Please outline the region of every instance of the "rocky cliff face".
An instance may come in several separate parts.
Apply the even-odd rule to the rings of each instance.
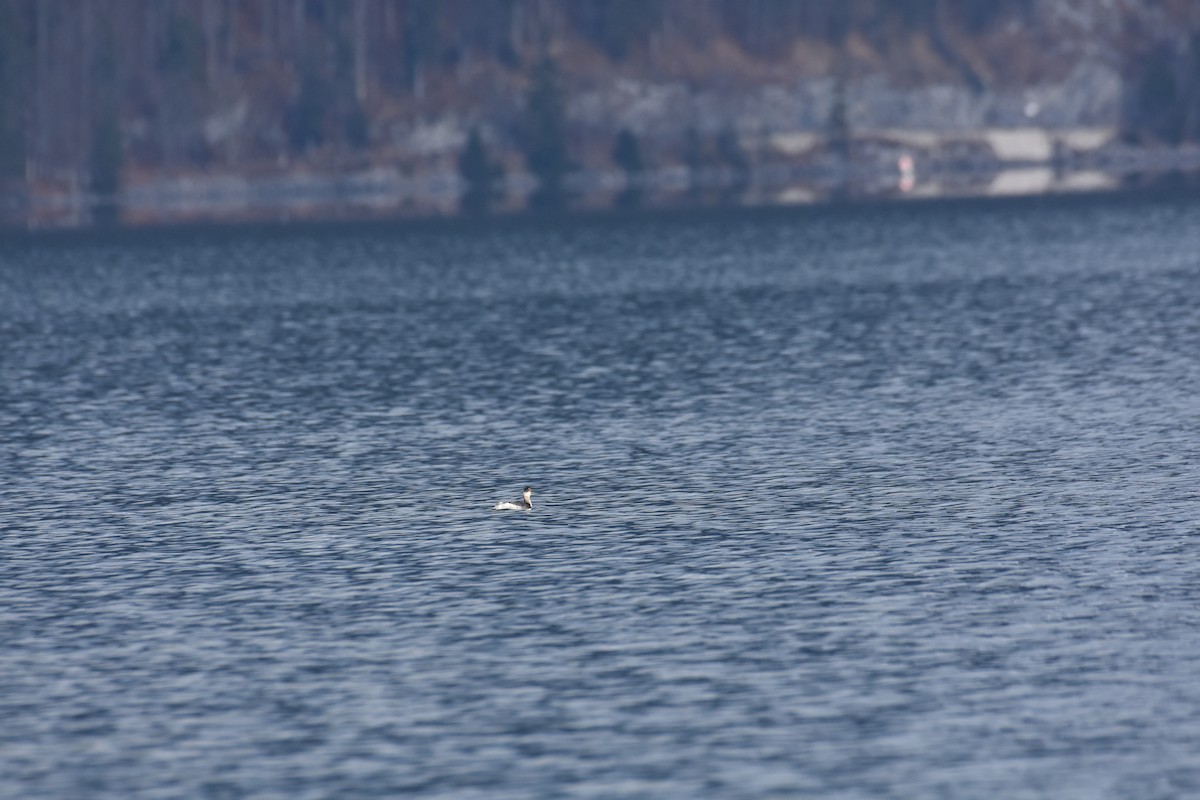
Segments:
[[[979,90],[954,82],[899,87],[884,74],[868,74],[846,81],[848,122],[854,131],[875,131],[895,128],[946,131],[1037,125],[1052,128],[1119,126],[1125,85],[1115,66],[1098,59],[1080,60],[1063,78],[1021,86],[1000,86]],[[628,128],[648,137],[668,139],[681,137],[680,119],[699,130],[712,133],[731,126],[745,133],[826,130],[836,94],[836,78],[818,74],[736,88],[669,82],[623,80],[579,92],[569,97],[569,119],[578,129],[596,132],[611,131],[614,126]]]

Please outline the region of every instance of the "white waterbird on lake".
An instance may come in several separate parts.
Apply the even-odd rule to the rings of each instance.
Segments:
[[[504,501],[496,503],[493,507],[493,510],[523,510],[527,511],[532,509],[531,497],[533,491],[531,487],[527,486],[523,490],[521,499],[514,501]]]

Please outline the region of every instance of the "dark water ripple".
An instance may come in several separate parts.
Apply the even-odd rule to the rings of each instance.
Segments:
[[[12,245],[0,253],[0,797],[619,797],[1174,798],[1200,795],[1200,560],[1195,556],[1200,505],[1200,232],[1194,203],[941,207],[502,231],[214,236]],[[528,482],[536,486],[534,513],[501,515],[487,509]]]

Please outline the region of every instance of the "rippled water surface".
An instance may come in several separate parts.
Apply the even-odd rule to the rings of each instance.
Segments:
[[[201,233],[9,244],[0,249],[0,793],[13,798],[586,798],[1171,798],[1200,796],[1200,205],[1131,201],[935,206],[509,228]],[[532,513],[491,512],[528,482],[536,488]]]

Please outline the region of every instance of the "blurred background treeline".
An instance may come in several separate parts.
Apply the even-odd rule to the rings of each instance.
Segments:
[[[1190,0],[0,0],[0,170],[6,218],[29,224],[73,224],[92,219],[98,206],[133,224],[174,208],[177,216],[245,218],[284,211],[285,215],[483,212],[528,207],[554,209],[599,202],[634,208],[654,194],[726,195],[766,184],[780,196],[799,183],[842,185],[900,172],[923,178],[1008,165],[1103,168],[1148,158],[1158,165],[1188,159],[1200,137],[1200,4]]]

